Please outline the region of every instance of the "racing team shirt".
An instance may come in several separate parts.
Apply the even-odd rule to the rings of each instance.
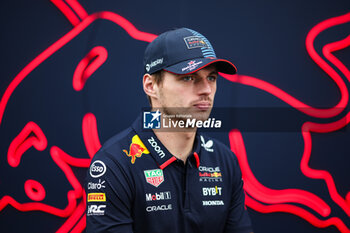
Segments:
[[[161,144],[152,130],[148,131],[143,130],[140,116],[130,128],[118,134],[106,142],[93,158],[88,173],[85,187],[87,195],[87,232],[157,233],[172,232],[176,233],[193,232],[207,233],[220,232],[234,232],[244,233],[252,232],[251,223],[244,205],[243,183],[240,170],[236,158],[227,146],[215,140],[205,137],[197,132],[193,150],[185,163],[174,156]]]

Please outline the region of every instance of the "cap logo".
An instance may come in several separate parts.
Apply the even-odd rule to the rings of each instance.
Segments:
[[[186,67],[184,67],[182,68],[182,72],[187,71],[188,71],[188,72],[193,70],[197,68],[198,66],[199,65],[203,63],[204,62],[200,61],[197,62],[193,60],[189,62],[188,62]]]
[[[188,49],[199,48],[209,48],[209,47],[205,41],[204,40],[204,39],[198,36],[188,36],[190,37],[185,37],[184,40]]]
[[[150,64],[146,64],[145,68],[147,72],[149,72],[151,68],[158,65],[163,63],[163,58],[159,58],[161,59],[158,59],[154,61],[153,60]]]

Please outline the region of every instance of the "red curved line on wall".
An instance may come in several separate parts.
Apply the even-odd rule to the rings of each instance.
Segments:
[[[73,26],[75,26],[88,16],[88,14],[78,1],[74,0],[50,0],[63,14],[70,22]]]
[[[324,124],[320,124],[311,122],[307,122],[303,124],[302,129],[302,133],[305,144],[304,151],[300,166],[302,171],[304,175],[310,178],[317,179],[321,179],[325,180],[330,195],[332,199],[337,205],[341,207],[348,216],[350,216],[350,206],[346,199],[343,198],[338,192],[335,185],[334,179],[328,171],[312,169],[308,165],[311,154],[312,147],[312,143],[311,132],[322,133],[327,133],[335,131],[340,129],[346,126],[349,122],[350,113],[347,113],[347,115],[339,120],[331,123]],[[348,81],[350,81],[350,72],[343,63],[331,53],[350,46],[350,35],[343,40],[331,43],[323,47],[323,53],[326,58],[330,61],[344,74]],[[350,21],[350,13],[349,13],[338,19],[344,23]],[[326,20],[324,25],[320,24],[325,27],[328,25],[332,25],[332,21]],[[321,26],[318,30],[324,29]]]
[[[86,204],[86,194],[84,190],[83,200],[84,206],[84,211],[82,217],[78,223],[77,223],[75,228],[73,229],[71,233],[79,233],[83,231],[85,229],[86,225],[86,216],[85,212]]]
[[[89,154],[92,157],[97,151],[101,146],[100,141],[98,136],[96,118],[92,113],[89,113],[84,116],[82,126],[83,135],[85,144]],[[64,232],[79,233],[85,229],[86,225],[86,221],[85,208],[86,208],[85,201],[83,200],[72,215],[61,227],[57,232],[64,233]],[[67,163],[73,166],[80,167],[89,167],[91,159],[78,159],[69,155],[63,152],[61,155]],[[85,199],[86,197],[84,190],[83,191],[84,193],[83,198]]]
[[[350,13],[340,16],[331,18],[323,21],[311,29],[306,38],[306,43],[305,41],[307,51],[316,64],[322,69],[331,77],[338,87],[341,94],[341,99],[337,105],[333,108],[342,108],[346,107],[349,98],[347,89],[345,83],[335,70],[322,59],[317,53],[314,47],[314,42],[316,37],[322,32],[332,27],[349,22],[350,20]],[[348,75],[347,79],[350,80],[350,78]],[[338,43],[345,43],[343,41]],[[323,48],[326,49],[328,48]]]
[[[75,13],[64,1],[60,0],[50,0],[64,15],[73,26],[74,26],[78,25],[81,21],[77,15]]]
[[[73,166],[82,167],[88,167],[90,163],[90,159],[79,159],[71,156],[62,151],[59,147],[54,146],[50,148],[50,153],[54,162],[57,164],[64,173],[67,179],[72,186],[74,190],[68,191],[67,198],[68,196],[68,204],[65,209],[59,209],[55,207],[41,203],[25,203],[23,204],[18,202],[9,196],[4,196],[0,201],[0,211],[8,205],[10,205],[20,211],[34,211],[36,210],[45,212],[56,216],[63,217],[67,217],[71,215],[75,211],[76,207],[76,200],[82,197],[83,191],[82,187],[80,183],[77,179],[72,170],[68,165],[69,164]]]
[[[41,201],[45,198],[46,194],[46,192],[44,188],[41,183],[37,182],[39,181],[29,179],[25,182],[24,187],[25,192],[29,198],[33,200],[34,201]]]
[[[70,166],[68,166],[69,161],[72,157],[67,154],[62,150],[56,146],[52,146],[50,150],[50,155],[51,153],[52,158],[55,162],[61,169],[64,173],[68,181],[69,181],[73,188],[76,195],[76,199],[82,197],[83,190],[81,185],[74,174]],[[86,159],[82,159],[82,162],[85,163]]]
[[[85,9],[81,6],[79,2],[75,0],[66,0],[67,3],[75,13],[76,14],[83,20],[84,19],[88,16],[88,14]]]
[[[255,177],[253,173],[250,168],[247,158],[246,150],[242,136],[239,130],[235,129],[230,131],[229,135],[229,139],[231,150],[236,154],[240,166],[242,171],[242,177],[244,181],[244,188],[249,195],[260,201],[271,204],[284,203],[296,203],[301,204],[308,207],[312,209],[324,217],[328,216],[331,211],[330,207],[320,198],[312,193],[304,190],[296,189],[292,189],[276,190],[268,188],[262,185]]]
[[[101,144],[98,135],[97,125],[96,121],[96,117],[91,113],[87,113],[84,117],[82,123],[82,130],[85,146],[90,157],[91,159],[101,147]]]
[[[243,75],[229,75],[220,73],[224,78],[232,82],[238,83],[260,89],[275,96],[296,109],[308,115],[313,117],[324,118],[329,118],[338,115],[343,109],[338,108],[324,109],[320,109],[314,108],[302,102],[275,86],[265,81],[258,79],[254,77]]]
[[[85,193],[81,185],[74,174],[72,170],[68,165],[68,164],[72,166],[88,168],[92,159],[84,159],[73,157],[64,152],[59,148],[54,146],[50,149],[53,151],[52,155],[56,156],[55,162],[59,165],[64,172],[68,180],[73,187],[75,192],[76,192],[77,198],[82,197],[85,199]],[[79,220],[85,213],[85,203],[84,199],[75,210],[74,212],[66,221],[60,228],[57,232],[83,232],[80,230],[82,225]],[[78,222],[76,226],[75,224]]]
[[[20,203],[16,201],[16,200],[9,196],[4,196],[0,201],[0,211],[8,205],[10,205],[16,209],[23,212],[32,211],[40,211],[54,215],[60,217],[65,218],[71,215],[74,210],[75,210],[76,206],[76,199],[75,192],[73,191],[69,191],[67,195],[68,200],[68,204],[65,209],[60,209],[46,204],[34,202],[28,203]]]
[[[137,40],[148,42],[151,42],[158,36],[153,34],[139,31],[132,23],[121,16],[112,12],[104,11],[105,12],[98,13],[100,18],[106,19],[111,21],[117,24],[126,30],[127,33],[133,38]]]
[[[321,179],[325,180],[328,190],[333,201],[344,210],[347,215],[350,216],[350,209],[347,201],[339,195],[335,185],[334,180],[330,173],[326,171],[311,169],[308,165],[311,153],[312,143],[310,132],[317,132],[322,133],[335,131],[340,129],[349,123],[350,113],[338,121],[326,124],[320,124],[309,122],[305,123],[302,127],[302,133],[305,144],[304,152],[301,162],[301,171],[306,176],[313,179]],[[226,76],[229,80],[256,87],[264,90],[276,96],[296,108],[300,110],[309,115],[321,118],[322,117],[329,117],[340,112],[335,109],[342,102],[340,101],[337,106],[330,109],[324,110],[309,107],[277,88],[266,82],[250,77],[236,75],[238,76]],[[346,37],[345,39],[328,44],[323,47],[323,53],[327,59],[339,69],[345,76],[350,81],[349,70],[336,58],[331,53],[338,50],[343,49],[349,46],[349,37]],[[336,72],[323,62],[319,61],[315,55],[311,54],[309,55],[315,57],[316,62],[327,72],[336,83],[341,91],[343,100],[348,98],[348,92],[343,81],[339,81],[340,77]],[[337,25],[340,23],[350,21],[350,13],[343,16],[332,18],[333,19],[341,19],[335,23],[328,19],[326,24],[321,23],[318,25]],[[254,190],[247,189],[247,193],[258,199],[262,197]],[[309,41],[313,41],[315,38],[314,36],[319,34],[321,31],[327,29],[323,26],[322,30],[317,31],[313,30],[313,38],[309,36]],[[340,229],[345,229],[339,226],[338,222],[345,226],[341,219],[337,219],[337,223],[333,222]],[[253,179],[251,177],[245,180],[249,184]],[[256,206],[249,205],[251,208],[256,209]],[[344,232],[349,232],[346,227]],[[316,222],[307,220],[313,224]],[[238,149],[232,149],[235,150],[237,155]],[[246,170],[247,168],[242,167],[242,170]],[[344,92],[346,95],[344,98]],[[307,111],[303,111],[304,108]],[[278,211],[275,208],[274,211]]]
[[[336,71],[329,66],[317,53],[313,45],[314,43],[315,38],[322,32],[332,27],[342,24],[348,23],[350,20],[350,13],[348,13],[341,16],[334,17],[323,21],[312,28],[308,34],[306,40],[306,47],[307,51],[316,64],[328,74],[336,83],[339,88],[342,95],[345,94],[346,88],[341,86],[343,86],[343,81],[336,72]],[[337,43],[342,44],[345,42],[343,41]],[[348,75],[347,79],[350,80],[350,78]]]
[[[82,216],[78,223],[76,225],[72,230],[71,233],[79,233],[83,231],[85,229],[86,225],[86,216],[85,212],[86,206],[86,194],[84,190],[83,200],[84,208],[82,210]]]
[[[25,151],[26,151],[32,146],[39,151],[44,151],[47,145],[47,141],[46,137],[40,128],[36,123],[32,122],[28,122],[26,125],[18,135],[14,138],[9,147],[7,157],[9,165],[13,167],[17,167],[20,163],[21,158]]]
[[[75,177],[71,170],[61,160],[62,157],[66,163],[77,166],[87,167],[90,162],[89,160],[75,160],[71,156],[68,160],[68,155],[61,153],[57,157],[53,156],[58,164],[64,171],[71,184],[75,186],[78,190],[70,191],[68,193],[68,204],[66,208],[62,210],[51,206],[40,203],[27,203],[23,204],[19,203],[9,196],[4,196],[0,201],[0,211],[9,204],[20,211],[30,211],[37,210],[61,217],[67,217],[72,214],[76,207],[76,201],[78,197],[76,195],[79,191],[78,184],[70,178]],[[23,80],[30,73],[45,60],[70,41],[93,22],[97,19],[102,18],[100,14],[96,14],[89,16],[82,22],[64,36],[49,47],[33,60],[15,77],[6,90],[0,101],[0,124],[1,124],[6,106],[12,94],[16,88]],[[144,41],[152,41],[156,36],[152,34],[139,31],[128,21],[122,17],[116,14],[108,12],[105,16],[121,26],[131,37]],[[79,222],[76,229],[82,226],[84,227],[84,223]],[[100,142],[98,140],[92,139],[92,141]],[[94,137],[98,139],[97,134]],[[94,152],[95,149],[89,150]],[[120,25],[118,21],[118,20],[120,20]]]
[[[316,217],[307,211],[297,206],[286,204],[284,204],[264,205],[256,201],[250,197],[246,195],[246,204],[254,209],[259,212],[264,213],[284,212],[298,216],[304,219],[313,225],[319,228],[325,228],[333,225],[334,226],[338,228],[340,232],[350,232],[350,229],[346,227],[346,225],[339,218],[333,217],[326,220],[321,220]]]
[[[79,63],[74,73],[73,78],[73,86],[74,90],[78,91],[82,90],[88,78],[106,61],[108,55],[107,51],[104,47],[100,46],[97,46],[92,49]]]
[[[85,206],[85,201],[81,201],[77,207],[76,208],[74,212],[67,220],[56,232],[57,233],[62,233],[71,232],[71,233],[74,231],[70,231],[76,224],[85,212],[86,204]]]
[[[20,203],[11,197],[9,196],[4,196],[0,201],[0,211],[8,205],[12,206],[20,211],[41,211],[61,217],[69,217],[76,208],[76,200],[82,196],[82,188],[68,164],[79,167],[88,167],[90,163],[90,159],[79,159],[68,155],[57,147],[53,147],[50,152],[55,163],[59,166],[66,176],[71,185],[73,186],[74,190],[67,193],[68,201],[67,207],[63,209],[56,208],[42,203]],[[21,142],[24,138],[25,142],[31,141],[26,139],[28,134],[40,135],[36,137],[41,139],[46,143],[40,143],[40,146],[36,146],[37,149],[45,149],[47,145],[47,141],[45,136],[39,127],[33,122],[29,122],[15,139],[14,141]],[[35,184],[30,180],[25,183],[25,190],[28,197],[36,201],[42,200],[45,196],[45,189],[37,182]],[[23,147],[21,143],[12,143],[12,149],[14,153],[9,153],[10,157],[15,157],[18,164],[21,156],[15,156],[12,154],[19,154],[19,148]],[[34,185],[39,192],[33,196],[33,192],[29,189]],[[37,145],[34,142],[33,145]],[[32,136],[30,137],[36,138]]]
[[[139,31],[127,20],[119,15],[111,12],[102,12],[87,16],[82,22],[53,44],[50,46],[34,59],[24,68],[23,68],[10,84],[3,95],[0,101],[0,124],[1,124],[3,117],[4,112],[9,99],[16,88],[23,80],[30,73],[44,61],[54,53],[65,45],[69,42],[80,33],[93,22],[97,19],[104,19],[109,20],[117,24],[123,28],[132,38],[143,41],[149,42],[156,38],[156,35]]]
[[[317,227],[324,228],[333,225],[338,228],[342,232],[349,232],[349,230],[342,221],[341,219],[334,217],[325,220],[321,220],[308,211],[295,205],[285,204],[286,203],[297,203],[305,205],[317,211],[311,206],[310,199],[302,200],[306,199],[298,194],[302,193],[297,193],[296,195],[281,199],[278,193],[283,190],[277,190],[277,192],[271,192],[271,189],[264,188],[257,180],[255,183],[255,178],[250,169],[250,167],[247,161],[247,157],[243,140],[241,133],[237,130],[232,130],[230,133],[229,138],[231,149],[236,155],[240,166],[242,170],[242,175],[244,182],[244,189],[248,194],[246,197],[246,205],[251,208],[261,213],[284,212],[293,214],[302,218]],[[315,202],[320,202],[319,204],[321,208],[325,208],[324,212],[326,212],[328,217],[330,212],[330,208],[323,200],[311,193],[308,193],[309,197],[315,196]],[[272,205],[264,205],[250,197],[249,195],[255,195],[253,197],[264,202]],[[261,199],[263,195],[272,200]],[[274,199],[280,200],[280,203]],[[303,193],[307,191],[301,190]]]
[[[341,99],[336,106],[328,109],[321,109],[315,108],[303,103],[275,86],[265,81],[253,77],[242,75],[234,75],[220,74],[225,78],[230,81],[254,87],[265,91],[273,95],[307,115],[319,118],[329,118],[337,115],[344,110],[348,102],[348,91],[344,82],[334,69],[327,64],[316,52],[313,45],[316,36],[330,27],[345,23],[350,21],[350,13],[341,16],[335,17],[322,22],[315,26],[309,33],[306,40],[307,52],[308,50],[310,56],[331,78],[337,85],[341,93]],[[345,67],[340,61],[334,58],[334,56],[330,56],[331,52],[350,46],[348,37],[336,43],[329,44],[323,47],[326,58],[342,71],[348,80],[350,80],[350,76]]]
[[[340,129],[349,124],[350,120],[350,112],[347,115],[338,121],[326,124],[320,124],[311,122],[307,122],[303,124],[302,129],[302,135],[305,143],[303,156],[300,164],[301,170],[305,176],[314,179],[321,179],[325,180],[330,195],[333,201],[339,205],[349,217],[350,215],[350,206],[347,202],[338,192],[333,178],[329,172],[324,170],[318,170],[310,168],[308,164],[311,156],[312,144],[311,132],[322,133],[333,132]]]
[[[72,229],[71,233],[81,233],[86,227],[86,214],[83,215],[83,216],[76,225],[74,229]]]
[[[345,39],[328,44],[327,45],[323,47],[323,52],[324,56],[336,66],[345,76],[350,83],[350,73],[349,71],[343,63],[332,54],[332,52],[344,49],[345,48],[350,46],[350,36],[349,36],[345,38]]]
[[[54,160],[64,173],[66,175],[67,179],[74,189],[75,195],[76,193],[77,198],[83,197],[85,200],[85,193],[80,183],[77,179],[69,165],[77,167],[81,167],[88,168],[90,164],[91,160],[90,158],[86,159],[82,158],[77,158],[69,155],[59,148],[54,145],[51,149],[51,154]],[[85,229],[85,225],[79,220],[85,213],[85,201],[83,200],[75,210],[74,212],[60,228],[57,232],[82,232],[81,227],[83,226]],[[98,139],[98,135],[94,136]]]
[[[53,146],[53,151],[54,149],[55,153],[58,153],[59,159],[62,162],[68,165],[68,164],[72,166],[77,167],[86,168],[90,166],[91,159],[89,158],[77,158],[69,155],[59,148],[55,146]],[[66,170],[68,175],[68,173],[73,174],[68,170]]]

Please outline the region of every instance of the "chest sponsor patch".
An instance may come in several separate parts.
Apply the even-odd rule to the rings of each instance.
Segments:
[[[146,182],[156,187],[158,187],[164,180],[163,170],[159,169],[156,169],[152,170],[145,170],[144,173],[146,180]]]
[[[222,187],[214,186],[216,187],[204,187],[202,188],[202,192],[203,196],[221,196],[222,194]]]
[[[220,168],[221,167],[210,167],[200,166],[199,169],[199,181],[210,182],[222,182],[222,174]]]
[[[105,193],[90,193],[89,192],[87,201],[90,202],[104,202],[106,201],[106,197]]]
[[[201,145],[206,151],[210,152],[214,152],[214,149],[212,148],[213,146],[213,142],[212,140],[208,140],[206,143],[205,140],[203,136],[200,136],[201,140]]]
[[[157,192],[153,194],[151,193],[147,193],[146,196],[146,201],[153,201],[166,200],[170,200],[171,198],[171,192],[169,191],[165,191],[167,192],[161,192],[157,193]]]
[[[203,206],[223,206],[224,204],[223,200],[210,200],[206,201],[202,201]]]
[[[104,215],[105,211],[106,205],[88,205],[88,206],[87,210],[88,208],[87,214],[88,216],[95,215]]]
[[[152,206],[150,206],[146,207],[146,211],[149,212],[161,211],[172,210],[172,205],[170,204],[166,205]]]

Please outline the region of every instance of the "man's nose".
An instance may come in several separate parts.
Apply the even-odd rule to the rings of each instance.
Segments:
[[[213,90],[211,89],[213,88],[211,82],[210,84],[209,80],[205,79],[201,79],[198,83],[197,85],[198,93],[198,94],[203,95],[209,95],[211,94]]]

